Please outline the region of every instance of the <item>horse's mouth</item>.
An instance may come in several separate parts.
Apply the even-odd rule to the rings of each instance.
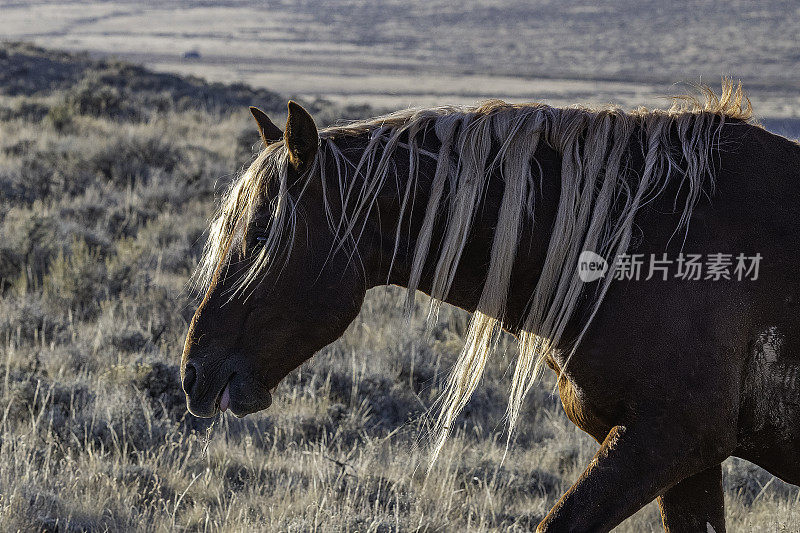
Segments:
[[[229,377],[224,386],[217,396],[215,403],[215,412],[224,413],[228,408],[230,404],[230,384],[235,374],[234,374]]]
[[[272,403],[272,395],[270,391],[265,391],[259,395],[259,397],[253,401],[247,402],[241,401],[231,396],[229,407],[230,411],[237,417],[240,418],[267,409]]]
[[[239,418],[267,409],[272,404],[272,395],[270,390],[259,391],[257,394],[253,394],[254,391],[248,389],[246,383],[241,383],[234,380],[236,374],[234,373],[226,382],[220,391],[216,399],[215,406],[215,414],[222,413],[229,411]]]
[[[196,388],[191,392],[186,392],[187,407],[190,413],[195,416],[202,418],[211,418],[222,412],[224,412],[230,408],[231,398],[231,386],[236,373],[231,373],[222,383],[219,387],[217,394],[213,396],[213,389],[208,391],[204,394],[192,394],[197,392]]]
[[[234,371],[213,385],[204,387],[198,385],[193,378],[186,393],[187,407],[190,413],[200,418],[212,418],[218,415],[229,411],[239,418],[268,408],[272,402],[272,394],[266,384],[252,378],[247,374]],[[192,374],[201,374],[200,371]]]

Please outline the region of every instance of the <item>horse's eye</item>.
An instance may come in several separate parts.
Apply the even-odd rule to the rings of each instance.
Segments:
[[[256,241],[261,242],[265,242],[269,239],[265,236],[257,236],[256,239]]]

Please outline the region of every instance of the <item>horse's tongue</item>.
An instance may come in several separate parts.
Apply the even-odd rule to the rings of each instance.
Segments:
[[[225,388],[222,394],[220,401],[220,408],[221,412],[225,412],[228,408],[230,401],[229,383]]]

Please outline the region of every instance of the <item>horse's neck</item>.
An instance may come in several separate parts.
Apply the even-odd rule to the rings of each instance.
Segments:
[[[379,226],[379,238],[366,246],[378,246],[380,259],[373,264],[374,284],[394,284],[408,287],[417,239],[425,214],[435,170],[435,161],[421,157],[419,177],[414,196],[401,220],[402,200],[398,196],[404,189],[408,179],[408,151],[400,150],[396,155],[397,179],[388,179],[380,196],[379,203],[380,211],[372,215],[375,224]],[[521,322],[542,268],[559,202],[561,163],[557,153],[542,141],[536,151],[536,182],[540,184],[535,192],[534,216],[523,218],[512,274],[504,322],[507,329],[516,329]],[[472,312],[477,308],[491,259],[491,252],[504,186],[502,178],[496,173],[489,178],[485,194],[478,208],[451,287],[445,299],[446,302]],[[430,295],[433,283],[433,277],[447,224],[447,197],[442,201],[418,289]],[[398,244],[396,239],[398,224],[402,224]],[[539,182],[539,167],[543,173]]]

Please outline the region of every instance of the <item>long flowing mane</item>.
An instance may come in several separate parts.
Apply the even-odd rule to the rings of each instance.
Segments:
[[[635,214],[677,178],[686,194],[678,230],[687,228],[694,207],[703,192],[714,192],[713,153],[718,149],[720,129],[727,120],[750,121],[753,113],[740,85],[724,79],[720,95],[702,86],[703,99],[677,96],[671,108],[662,110],[576,107],[557,108],[542,104],[515,105],[493,100],[478,107],[445,107],[404,110],[373,119],[322,130],[316,159],[303,179],[319,175],[324,191],[337,187],[336,195],[322,195],[329,224],[336,237],[336,247],[354,248],[382,188],[389,178],[404,185],[395,239],[395,255],[401,236],[404,216],[408,216],[419,176],[420,158],[431,158],[436,164],[421,230],[416,238],[408,290],[409,302],[419,285],[424,264],[435,261],[432,289],[432,313],[448,295],[489,176],[499,173],[504,185],[485,283],[461,353],[442,396],[434,458],[443,445],[456,418],[473,393],[500,332],[521,228],[526,220],[532,220],[540,179],[534,154],[539,143],[546,143],[561,155],[560,200],[542,273],[531,293],[527,314],[519,336],[519,353],[513,375],[507,412],[510,431],[514,428],[524,398],[549,355],[555,355],[566,364],[597,311],[614,276],[604,277],[593,298],[590,316],[576,340],[563,347],[561,338],[584,290],[578,275],[578,255],[587,249],[607,258],[615,258],[629,248]],[[255,209],[267,200],[273,213],[255,262],[236,290],[244,290],[289,252],[293,240],[296,199],[289,194],[286,147],[280,142],[267,147],[226,193],[214,222],[196,277],[199,288],[206,288],[231,251],[245,245],[242,236]],[[363,135],[367,146],[357,158],[342,152],[337,137]],[[632,178],[626,164],[634,140],[641,149],[645,166]],[[445,231],[437,257],[429,257],[435,222],[445,215]],[[434,131],[440,144],[435,154],[420,147],[417,133]],[[408,156],[408,177],[397,177],[393,159]],[[341,205],[331,206],[332,197],[342,200]]]

